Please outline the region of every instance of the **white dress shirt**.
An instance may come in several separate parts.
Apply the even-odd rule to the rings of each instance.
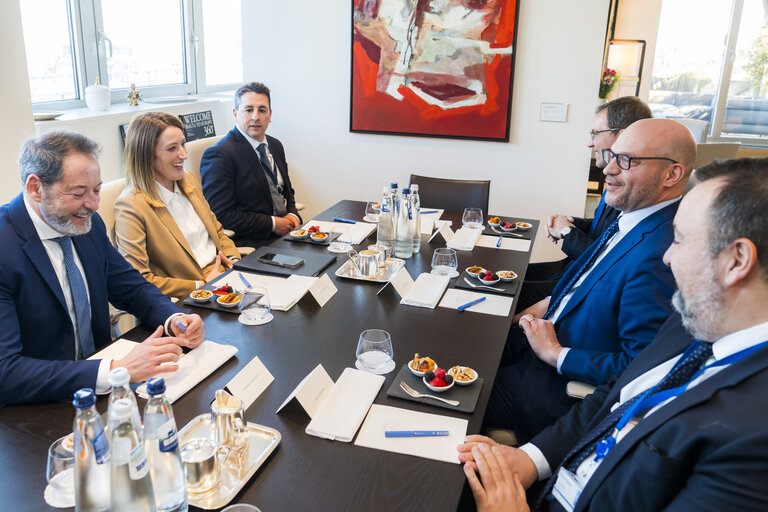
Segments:
[[[215,245],[203,223],[189,200],[181,191],[176,182],[174,182],[174,192],[170,191],[159,183],[155,182],[160,196],[170,214],[185,238],[199,266],[204,268],[215,260],[218,253]]]
[[[707,361],[707,365],[723,359],[733,354],[768,340],[768,322],[726,335],[713,343],[713,354]],[[672,358],[639,376],[621,389],[619,400],[611,407],[612,411],[628,400],[654,386],[666,375],[683,354],[679,354]],[[553,472],[543,454],[535,445],[528,443],[520,448],[532,458],[537,469],[539,480],[549,478]],[[576,475],[583,487],[592,476],[601,462],[594,462],[594,451],[577,468]],[[649,416],[676,398],[673,397],[666,401],[633,418],[616,436],[617,443],[621,441],[632,428],[641,420]],[[688,385],[687,390],[692,388],[729,366],[710,367]]]

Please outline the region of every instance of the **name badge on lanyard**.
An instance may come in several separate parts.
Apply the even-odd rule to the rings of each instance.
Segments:
[[[583,489],[583,485],[575,475],[563,467],[559,467],[558,476],[552,492],[553,496],[567,512],[572,512],[579,497]]]

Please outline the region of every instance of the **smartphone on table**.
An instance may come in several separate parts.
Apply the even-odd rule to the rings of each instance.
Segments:
[[[269,252],[259,257],[258,261],[262,263],[272,265],[293,269],[297,268],[304,264],[305,260],[298,257]]]

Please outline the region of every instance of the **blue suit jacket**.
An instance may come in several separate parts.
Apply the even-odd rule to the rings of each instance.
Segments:
[[[768,489],[764,482],[768,467],[768,429],[764,420],[768,404],[768,349],[764,348],[728,367],[687,391],[640,422],[616,445],[589,480],[576,504],[575,511],[700,511],[768,511]],[[618,401],[621,389],[637,377],[685,350],[692,340],[682,327],[679,316],[675,314],[661,329],[652,344],[635,359],[613,386],[603,385],[552,426],[531,440],[544,454],[554,471],[573,446],[610,411],[611,406]],[[547,501],[544,510],[563,510],[558,503]]]
[[[600,385],[622,372],[634,356],[649,344],[662,324],[672,311],[670,299],[676,287],[670,270],[661,259],[673,240],[672,220],[680,202],[676,202],[650,215],[633,228],[593,269],[573,294],[555,323],[555,329],[561,345],[571,348],[560,369],[564,377]],[[588,250],[571,265],[551,295],[556,297],[589,256]]]
[[[19,195],[9,203],[0,207],[0,245],[3,249],[0,261],[0,404],[69,398],[76,389],[95,386],[100,361],[74,361],[75,353],[74,331],[61,287],[49,258],[24,205],[23,197]],[[107,239],[103,221],[94,213],[90,233],[71,238],[84,269],[89,292],[94,340],[97,350],[111,342],[108,302],[135,315],[147,326],[156,327],[179,310],[120,256]]]
[[[239,245],[256,246],[260,242],[270,240],[272,233],[272,224],[273,204],[266,175],[253,148],[236,126],[229,133],[204,152],[200,165],[201,179],[204,195],[214,213],[225,229],[235,230],[234,241]],[[280,141],[267,135],[267,141],[276,166],[281,174],[284,184],[283,195],[286,201],[287,211],[299,217],[295,204],[294,193],[289,177],[284,149]]]

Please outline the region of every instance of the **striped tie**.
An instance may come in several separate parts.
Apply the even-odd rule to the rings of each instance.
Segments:
[[[71,239],[68,235],[52,239],[59,244],[63,252],[66,276],[75,312],[78,343],[76,349],[76,359],[87,358],[95,352],[93,336],[91,326],[91,315],[85,281],[75,262]]]

